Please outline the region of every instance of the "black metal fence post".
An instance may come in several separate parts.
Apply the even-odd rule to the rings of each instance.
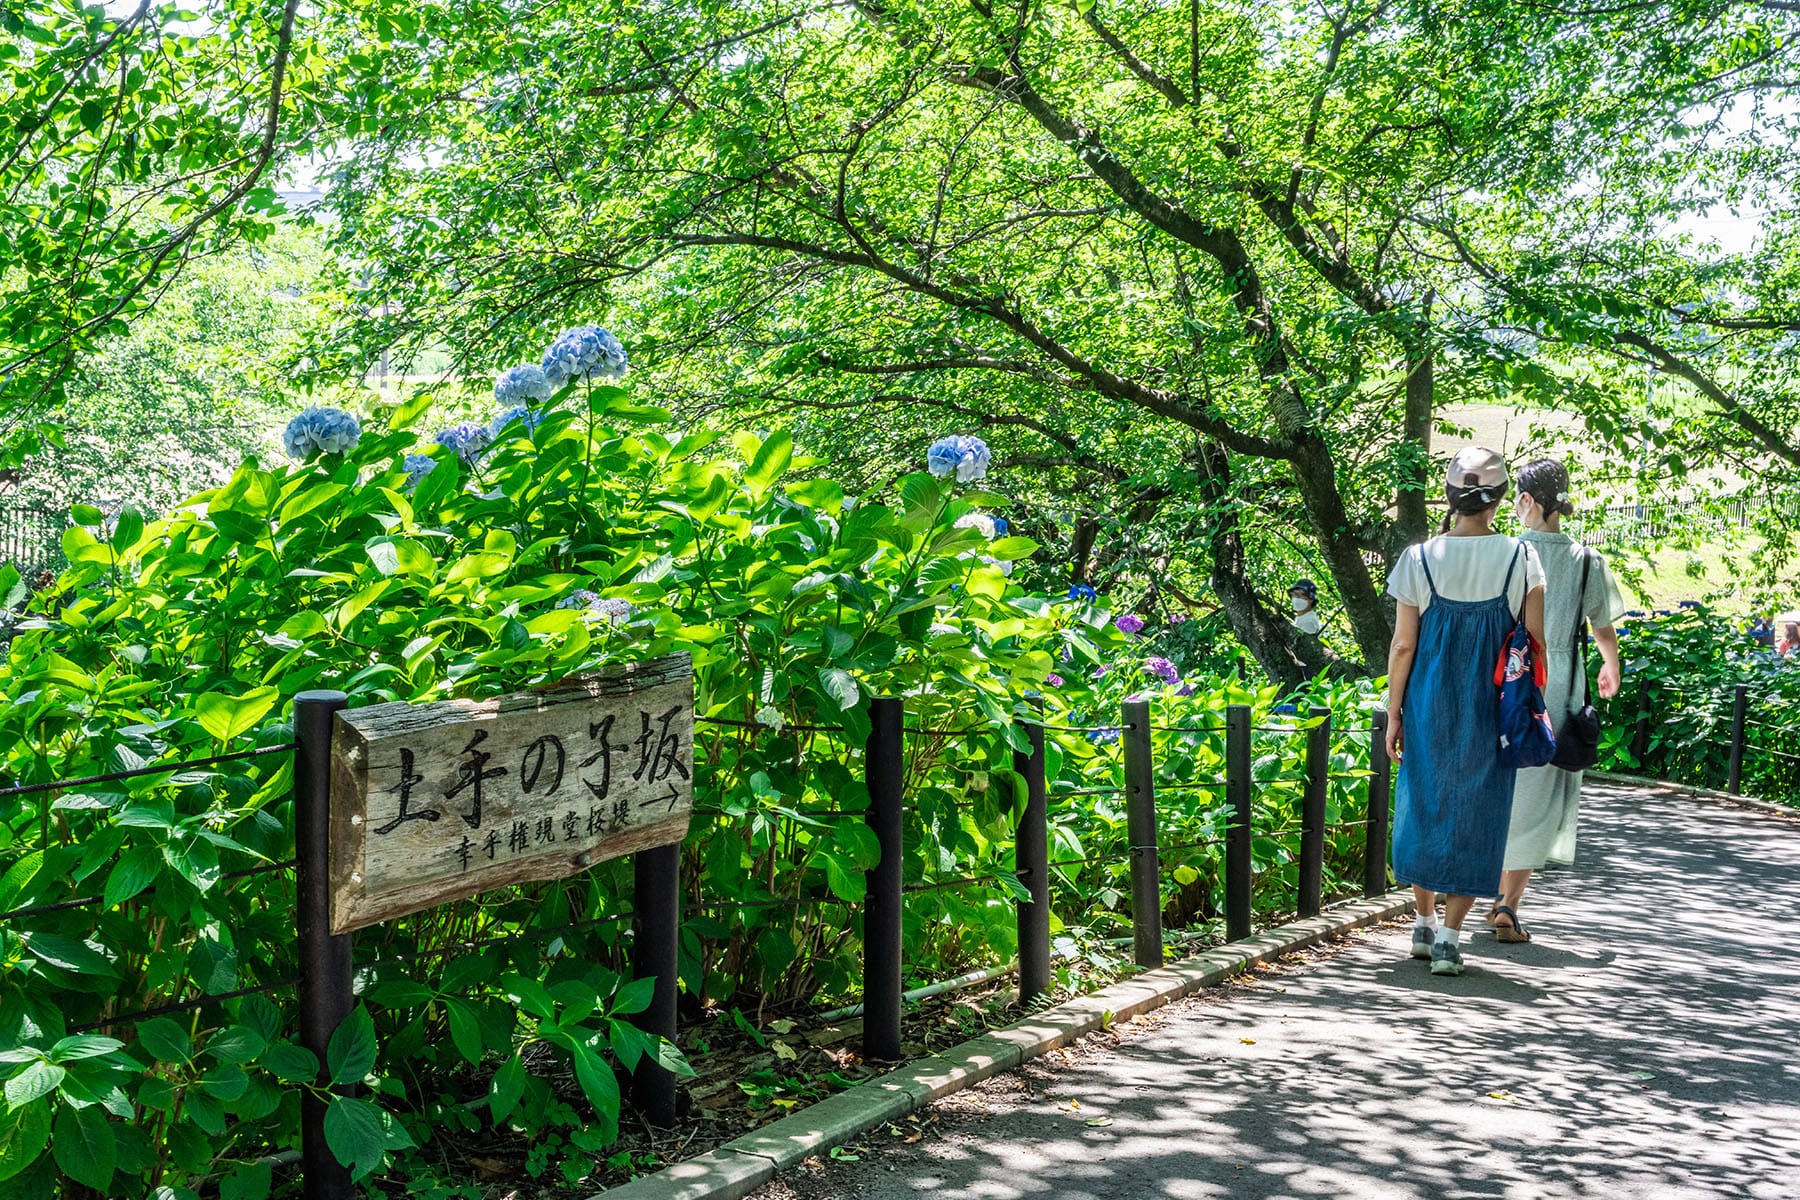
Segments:
[[[1748,698],[1748,684],[1737,684],[1735,690],[1727,789],[1729,793],[1735,795],[1741,793],[1742,771],[1745,748],[1745,733]]]
[[[863,1057],[873,1060],[896,1060],[902,1057],[902,929],[904,721],[904,703],[896,698],[878,697],[871,700],[871,728],[865,759],[866,782],[871,799],[866,819],[880,846],[880,861],[866,873],[866,898],[864,908],[864,1006]]]
[[[1298,871],[1299,879],[1298,912],[1301,917],[1316,917],[1322,909],[1322,872],[1326,807],[1329,787],[1331,732],[1331,709],[1314,705],[1308,715],[1316,723],[1308,732],[1306,755],[1306,783],[1303,801],[1302,826]]]
[[[1365,863],[1364,896],[1371,899],[1388,892],[1388,851],[1391,796],[1391,764],[1386,747],[1388,716],[1386,708],[1378,707],[1373,713],[1370,754],[1370,774],[1365,831]]]
[[[333,715],[348,706],[348,696],[336,690],[299,692],[294,700],[295,756],[294,794],[296,846],[297,929],[300,976],[298,987],[300,1044],[317,1056],[320,1068],[317,1082],[322,1086],[329,1082],[326,1060],[330,1037],[353,1010],[352,936],[330,933],[330,776]],[[354,1190],[350,1169],[339,1162],[328,1146],[324,1130],[328,1101],[309,1090],[301,1098],[301,1152],[304,1200],[352,1200]]]
[[[633,1017],[634,1023],[645,1032],[674,1043],[677,1033],[677,1018],[681,892],[680,883],[681,845],[674,844],[642,850],[633,855],[634,881],[634,926],[633,967],[636,978],[655,978],[650,1006]],[[677,1116],[677,1081],[675,1075],[648,1055],[639,1062],[632,1079],[633,1100],[648,1124],[672,1126]]]
[[[1161,868],[1154,790],[1154,770],[1150,721],[1150,706],[1148,700],[1126,700],[1122,708],[1125,797],[1130,855],[1130,868],[1135,963],[1146,969],[1163,966],[1163,942],[1160,885]]]
[[[1026,784],[1026,802],[1016,830],[1015,863],[1018,878],[1031,897],[1016,904],[1020,1003],[1027,1004],[1050,991],[1051,962],[1046,763],[1044,729],[1040,723],[1020,723],[1017,727],[1030,747],[1029,753],[1014,751],[1014,769],[1022,775]]]
[[[1226,807],[1231,821],[1226,840],[1226,893],[1227,941],[1235,941],[1248,937],[1251,933],[1252,859],[1251,709],[1247,706],[1234,705],[1227,708],[1226,737]]]

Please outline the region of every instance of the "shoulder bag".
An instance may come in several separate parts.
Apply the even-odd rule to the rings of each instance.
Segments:
[[[1525,624],[1523,602],[1515,617],[1515,623],[1502,644],[1493,679],[1498,691],[1499,759],[1502,767],[1520,769],[1547,765],[1557,752],[1556,737],[1542,694],[1546,669],[1541,649]],[[1509,592],[1511,576],[1519,561],[1517,556],[1509,569],[1503,597]],[[1521,543],[1518,556],[1528,553]]]
[[[1575,681],[1579,678],[1581,703],[1569,711],[1556,735],[1556,752],[1551,764],[1569,772],[1582,772],[1597,763],[1600,726],[1598,715],[1591,702],[1585,652],[1588,630],[1585,599],[1593,552],[1584,549],[1580,590],[1578,594],[1578,621],[1573,640],[1573,666],[1570,685],[1571,701],[1575,694]]]

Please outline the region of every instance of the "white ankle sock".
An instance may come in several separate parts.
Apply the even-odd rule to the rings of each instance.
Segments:
[[[1438,928],[1435,938],[1435,944],[1447,944],[1453,946],[1458,946],[1461,931],[1450,927],[1446,924]]]
[[[1437,916],[1435,910],[1427,913],[1415,913],[1415,926],[1421,926],[1427,929],[1435,929],[1437,925]]]

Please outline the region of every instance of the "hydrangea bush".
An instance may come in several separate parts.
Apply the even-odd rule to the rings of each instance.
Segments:
[[[246,462],[225,485],[160,518],[127,510],[67,532],[68,570],[20,625],[0,666],[3,783],[73,777],[287,742],[293,693],[338,687],[360,704],[499,695],[608,663],[685,650],[695,661],[697,715],[723,721],[696,740],[697,817],[684,854],[688,894],[736,904],[690,910],[682,932],[682,988],[699,1004],[759,1008],[858,994],[857,906],[876,848],[856,813],[868,802],[860,771],[872,694],[905,696],[909,711],[907,881],[984,876],[988,889],[923,891],[908,899],[909,961],[920,974],[949,974],[1014,953],[1015,721],[1036,714],[1116,728],[1119,696],[1165,682],[1152,639],[1120,631],[1098,594],[1036,596],[1006,575],[1036,549],[988,515],[1005,497],[967,492],[992,461],[976,438],[947,438],[888,496],[851,496],[832,481],[797,473],[789,436],[685,432],[611,383],[627,366],[617,342],[588,326],[560,336],[544,357],[551,398],[496,392],[500,421],[451,425],[422,452],[411,408],[363,428],[345,414],[303,413],[289,439],[304,452],[293,463]],[[99,897],[0,924],[0,1190],[11,1200],[48,1200],[76,1183],[127,1200],[193,1200],[205,1178],[230,1197],[267,1194],[267,1155],[295,1144],[298,1092],[319,1066],[295,1044],[291,988],[131,1024],[107,1018],[293,978],[293,899],[287,872],[244,873],[292,858],[291,764],[284,755],[24,797],[0,819],[0,912]],[[450,1128],[531,1144],[534,1167],[580,1180],[616,1135],[620,1101],[614,1072],[653,1052],[624,1019],[643,1002],[626,955],[630,865],[615,861],[568,882],[522,886],[360,932],[359,1008],[328,1068],[367,1085],[362,1097],[334,1100],[333,1146],[360,1175],[404,1176]],[[1120,900],[1112,874],[1076,864],[1058,870],[1058,919],[1109,927]],[[1058,730],[1048,751],[1061,789],[1116,773],[1117,747]],[[1103,804],[1057,804],[1057,857],[1122,838],[1122,816]],[[1213,746],[1197,743],[1171,760],[1171,770],[1214,770]],[[1118,667],[1102,685],[1068,684],[1104,662]],[[1204,829],[1203,797],[1192,795],[1192,826]]]

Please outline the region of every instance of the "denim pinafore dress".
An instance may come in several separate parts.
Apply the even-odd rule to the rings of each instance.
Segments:
[[[1525,549],[1516,552],[1498,597],[1481,601],[1455,601],[1438,595],[1422,545],[1418,551],[1432,600],[1420,617],[1419,643],[1403,704],[1403,741],[1392,840],[1392,865],[1397,880],[1444,894],[1480,897],[1498,895],[1517,771],[1499,764],[1498,693],[1493,676],[1499,650],[1516,619],[1509,601],[1511,580]]]

